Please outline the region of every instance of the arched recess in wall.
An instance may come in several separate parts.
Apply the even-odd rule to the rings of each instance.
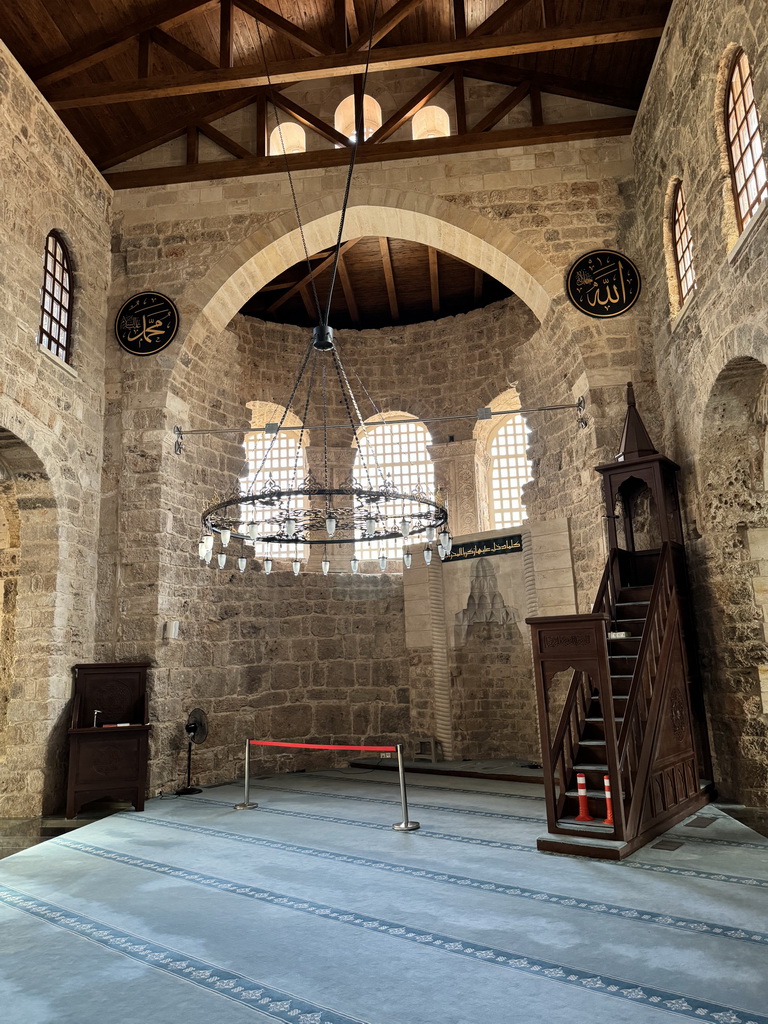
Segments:
[[[0,427],[0,559],[2,610],[0,617],[0,768],[8,784],[0,790],[0,816],[30,816],[55,811],[63,800],[66,769],[66,725],[60,714],[71,694],[70,666],[61,664],[56,652],[54,628],[60,567],[56,504],[48,474],[36,453],[17,435]]]
[[[704,689],[718,788],[723,797],[733,796],[746,803],[757,803],[757,794],[765,789],[764,749],[768,741],[768,652],[764,623],[768,609],[768,492],[766,488],[766,428],[768,424],[768,366],[748,356],[731,359],[719,373],[709,394],[697,457],[698,476],[693,528],[694,540],[689,550],[694,586],[694,607],[698,617]]]

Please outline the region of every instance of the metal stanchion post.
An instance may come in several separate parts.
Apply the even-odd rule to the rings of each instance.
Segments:
[[[413,831],[420,828],[419,822],[409,820],[403,762],[402,749],[402,744],[397,744],[396,746],[398,765],[398,769],[402,808],[402,819],[400,822],[393,824],[392,829],[399,831]]]
[[[245,766],[244,789],[244,797],[243,802],[234,805],[234,809],[241,810],[255,808],[258,804],[250,802],[250,739],[245,739]]]

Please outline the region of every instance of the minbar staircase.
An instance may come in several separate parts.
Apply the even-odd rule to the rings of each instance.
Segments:
[[[541,850],[620,860],[707,802],[708,795],[700,786],[689,686],[684,625],[686,574],[682,545],[666,541],[658,551],[611,550],[592,614],[530,618],[539,711],[549,834],[537,840]],[[577,774],[585,775],[589,821],[578,821]],[[552,678],[572,670],[561,710],[553,698]],[[608,825],[604,778],[609,778],[614,822]]]

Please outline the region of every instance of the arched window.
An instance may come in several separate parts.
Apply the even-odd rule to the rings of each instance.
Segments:
[[[398,491],[410,491],[420,486],[433,495],[435,489],[433,465],[427,447],[431,442],[431,437],[423,423],[403,413],[389,413],[388,418],[402,422],[388,422],[380,416],[366,422],[366,432],[358,437],[354,475],[357,482],[365,488],[380,486],[386,478]],[[403,539],[393,539],[385,543],[381,542],[367,543],[359,540],[354,547],[358,559],[372,559],[382,554],[396,558],[403,557]],[[399,505],[395,502],[385,507],[390,512],[400,512]],[[363,462],[367,468],[368,476],[363,469]]]
[[[739,51],[734,58],[726,95],[726,132],[731,173],[739,230],[743,231],[761,204],[768,196],[768,181],[760,132],[759,116],[754,95],[752,76],[748,59],[744,51]]]
[[[676,186],[673,212],[672,217],[672,240],[680,303],[681,307],[696,287],[696,280],[693,262],[693,249],[692,238],[688,222],[687,211],[682,182],[681,180]]]
[[[302,153],[306,151],[306,134],[302,126],[295,122],[285,122],[275,127],[270,134],[269,151],[269,156],[297,153]]]
[[[270,478],[281,488],[292,488],[301,486],[306,475],[304,451],[299,446],[300,431],[295,429],[284,429],[277,435],[260,430],[245,434],[244,445],[248,467],[242,483],[243,490],[248,490],[252,484],[255,491],[261,490]],[[255,556],[262,557],[269,554],[274,558],[302,558],[305,554],[304,545],[292,544],[264,544],[257,541],[253,544]],[[278,423],[284,411],[281,407],[265,402],[248,403],[252,411],[252,426],[263,427],[268,423]],[[246,530],[251,523],[256,523],[264,533],[268,533],[271,510],[242,505],[244,526]],[[289,412],[285,417],[283,427],[300,427],[300,419]]]
[[[519,523],[528,517],[522,501],[522,488],[532,479],[530,462],[527,457],[528,437],[529,432],[523,415],[516,414],[504,419],[494,434],[489,449],[490,461],[490,516],[492,529],[499,529]]]
[[[336,109],[334,117],[334,127],[343,135],[354,142],[356,138],[356,115],[354,94],[343,99]],[[368,139],[382,124],[382,113],[380,104],[371,96],[365,95],[363,99],[363,122],[364,140]]]
[[[415,113],[412,119],[412,136],[414,140],[425,139],[450,136],[450,120],[447,111],[437,105],[427,105]]]
[[[47,236],[44,261],[44,275],[41,293],[41,319],[37,342],[68,364],[71,360],[71,334],[72,290],[70,258],[64,242],[55,230]]]

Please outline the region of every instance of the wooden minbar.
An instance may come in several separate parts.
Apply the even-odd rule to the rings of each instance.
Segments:
[[[73,667],[74,681],[73,705],[69,734],[69,760],[66,817],[73,818],[84,804],[97,799],[108,798],[131,801],[137,811],[143,811],[146,785],[149,731],[146,680],[149,663],[114,663],[110,664],[81,664]]]

